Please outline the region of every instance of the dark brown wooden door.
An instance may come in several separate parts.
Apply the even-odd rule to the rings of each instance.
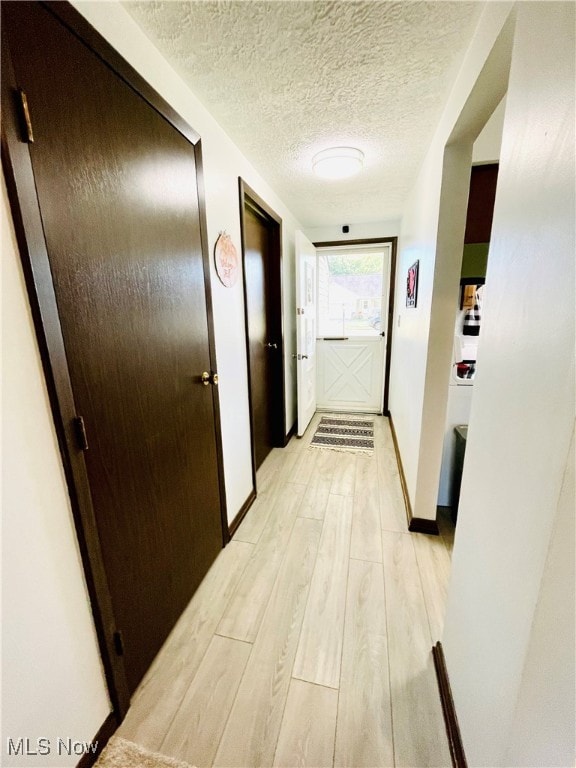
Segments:
[[[123,635],[127,679],[132,692],[223,544],[212,387],[200,384],[200,373],[210,370],[207,314],[194,146],[44,8],[28,3],[2,4],[18,84],[26,91],[35,137],[30,151],[75,402],[85,422],[89,446],[85,455],[91,492],[116,622]]]
[[[273,421],[274,416],[272,410],[273,400],[274,356],[278,355],[278,339],[275,335],[270,311],[268,307],[271,281],[270,271],[272,242],[269,223],[250,207],[246,206],[244,221],[245,275],[248,306],[248,334],[250,369],[253,434],[256,469],[260,466],[274,446]]]

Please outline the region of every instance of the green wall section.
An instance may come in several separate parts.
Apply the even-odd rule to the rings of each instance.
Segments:
[[[482,277],[486,276],[489,246],[489,243],[473,243],[464,245],[462,265],[461,278]]]

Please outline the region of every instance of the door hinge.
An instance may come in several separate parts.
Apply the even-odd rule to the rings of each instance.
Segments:
[[[304,315],[305,313],[304,308],[297,308],[297,315]]]
[[[113,640],[114,648],[118,656],[124,656],[124,646],[123,635],[121,631],[115,631],[113,635]]]
[[[87,437],[86,429],[83,417],[80,416],[73,419],[76,436],[77,441],[79,449],[83,451],[87,451],[89,447]]]
[[[26,139],[27,143],[34,143],[34,137],[27,96],[23,89],[19,88],[19,93]]]

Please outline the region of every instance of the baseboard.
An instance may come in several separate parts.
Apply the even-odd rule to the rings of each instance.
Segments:
[[[442,646],[439,640],[432,649],[432,651],[445,723],[453,767],[456,768],[467,768],[467,763],[458,722]]]
[[[232,537],[240,525],[256,498],[256,493],[254,489],[252,489],[248,497],[237,514],[229,525],[229,536]]]
[[[436,520],[415,517],[411,517],[410,519],[408,528],[410,532],[415,532],[433,535],[439,535],[439,528]]]
[[[96,751],[84,754],[78,763],[76,768],[92,768],[101,753],[111,737],[118,728],[118,721],[115,713],[111,712],[106,719],[92,740],[92,744],[97,744]]]
[[[286,447],[290,441],[292,437],[296,434],[297,428],[297,422],[294,422],[294,423],[286,436],[285,435],[284,442],[284,447]]]
[[[409,528],[412,518],[412,510],[407,488],[407,485],[397,438],[391,413],[388,410],[388,416],[396,457],[399,472],[402,491],[404,500],[408,526]]]
[[[387,416],[390,426],[400,477],[401,486],[405,505],[408,527],[408,531],[435,535],[439,535],[439,529],[436,520],[432,520],[414,517],[408,492],[406,480],[396,433],[391,413],[388,411]]]

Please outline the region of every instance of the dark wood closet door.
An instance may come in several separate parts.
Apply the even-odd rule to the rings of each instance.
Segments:
[[[277,356],[279,345],[271,321],[269,308],[271,281],[270,276],[272,239],[268,222],[246,205],[244,220],[245,275],[248,306],[248,334],[254,449],[257,470],[274,446],[274,441],[272,404],[274,400],[273,384],[274,376],[274,355]],[[267,345],[276,343],[276,347]]]
[[[92,497],[117,626],[123,636],[126,669],[130,690],[134,689],[222,546],[213,389],[200,383],[201,372],[210,370],[207,315],[194,147],[48,11],[33,3],[2,3],[17,80],[27,95],[35,139],[30,151],[77,412],[84,418],[89,446],[85,454]]]

